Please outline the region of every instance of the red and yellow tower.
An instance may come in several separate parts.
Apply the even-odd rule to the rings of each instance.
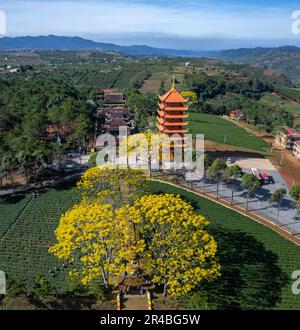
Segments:
[[[162,96],[159,97],[160,101],[158,107],[157,125],[159,132],[168,135],[170,138],[172,135],[172,140],[177,143],[174,143],[174,147],[184,147],[186,138],[185,139],[184,134],[188,132],[187,125],[188,127],[188,122],[185,120],[189,117],[187,113],[188,109],[187,102],[189,101],[183,97],[176,89],[174,80],[171,90]],[[175,133],[177,135],[174,137]]]

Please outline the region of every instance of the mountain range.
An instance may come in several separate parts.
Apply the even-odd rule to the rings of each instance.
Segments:
[[[38,36],[34,37],[30,36],[20,37],[4,37],[0,38],[0,51],[15,50],[88,50],[94,51],[117,52],[130,56],[170,56],[193,57],[206,57],[241,63],[248,63],[271,68],[283,72],[292,80],[300,84],[300,48],[293,46],[245,48],[216,51],[202,51],[182,50],[158,48],[142,45],[122,46],[111,43],[96,42],[79,37],[70,37],[50,35],[48,36]]]
[[[115,44],[109,43],[97,42],[78,37],[69,37],[51,35],[47,36],[41,36],[33,37],[29,36],[21,37],[4,37],[0,38],[0,51],[7,50],[97,50],[117,52],[133,56],[203,56],[203,52],[183,50],[166,49],[156,48],[144,45],[120,46]]]

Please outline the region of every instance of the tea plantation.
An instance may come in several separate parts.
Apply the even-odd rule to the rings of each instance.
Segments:
[[[187,297],[180,299],[180,304],[186,308],[246,309],[300,309],[300,296],[293,295],[291,291],[291,273],[300,267],[300,248],[281,237],[269,229],[239,214],[198,196],[178,188],[171,187],[166,184],[151,183],[149,188],[152,193],[159,193],[172,192],[180,195],[187,200],[202,214],[210,220],[208,229],[218,242],[218,255],[222,268],[222,277],[214,283],[203,283],[200,287]],[[32,286],[36,276],[40,274],[46,277],[61,292],[68,288],[67,275],[62,264],[47,252],[49,246],[55,241],[54,231],[58,224],[60,215],[80,199],[74,188],[63,188],[61,189],[48,189],[40,193],[39,197],[32,199],[31,195],[21,195],[14,197],[0,198],[0,269],[5,271],[10,278],[22,278],[28,287]],[[202,303],[205,296],[205,307]]]
[[[60,215],[80,200],[74,188],[59,190],[53,189],[40,192],[40,196],[36,198],[31,198],[31,195],[20,195],[10,198],[0,198],[0,269],[4,271],[10,278],[22,278],[28,287],[31,287],[36,277],[40,275],[46,276],[59,290],[66,288],[66,272],[62,271],[62,267],[52,255],[48,254],[47,250],[54,241],[54,231],[57,227]]]

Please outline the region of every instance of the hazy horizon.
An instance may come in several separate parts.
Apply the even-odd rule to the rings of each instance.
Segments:
[[[276,0],[257,1],[225,0],[212,1],[204,0],[187,0],[183,2],[178,0],[112,0],[108,1],[98,0],[88,0],[84,1],[76,0],[3,0],[0,4],[0,10],[5,11],[7,23],[7,36],[31,36],[44,35],[77,36],[99,42],[108,42],[120,45],[148,45],[154,47],[175,49],[198,50],[216,50],[236,48],[271,47],[290,45],[300,46],[300,35],[292,34],[292,12],[300,9],[300,2],[291,0],[287,3]]]

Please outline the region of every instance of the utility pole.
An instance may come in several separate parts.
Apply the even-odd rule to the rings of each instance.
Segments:
[[[284,156],[284,152],[282,152],[280,163],[280,166],[283,166]]]

